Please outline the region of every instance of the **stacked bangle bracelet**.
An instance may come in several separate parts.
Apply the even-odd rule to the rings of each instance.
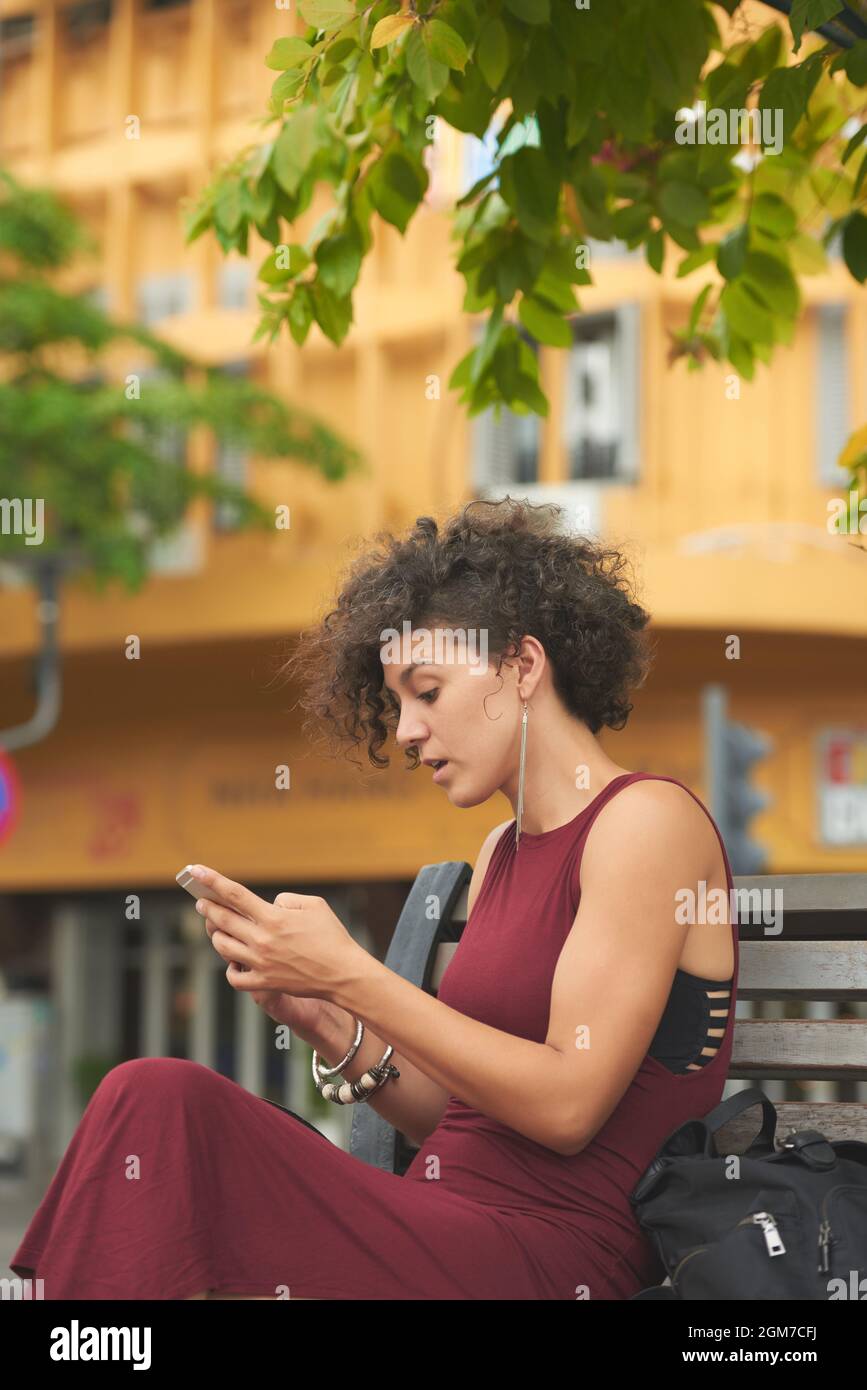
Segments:
[[[312,1058],[312,1068],[314,1083],[318,1092],[326,1099],[340,1105],[366,1101],[392,1077],[398,1077],[401,1073],[389,1060],[394,1050],[390,1044],[380,1060],[354,1081],[337,1085],[325,1079],[341,1071],[351,1062],[359,1048],[364,1032],[363,1022],[359,1018],[354,1040],[345,1057],[333,1067],[323,1067],[318,1052],[314,1050]]]

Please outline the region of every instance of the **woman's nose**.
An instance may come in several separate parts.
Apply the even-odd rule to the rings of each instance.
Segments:
[[[407,745],[420,742],[426,735],[427,731],[423,722],[417,718],[401,716],[398,725],[395,736],[398,746],[402,748]]]

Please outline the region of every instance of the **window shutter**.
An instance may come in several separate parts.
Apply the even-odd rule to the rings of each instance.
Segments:
[[[169,316],[189,311],[193,304],[193,280],[190,273],[182,272],[150,275],[139,278],[137,286],[138,319],[145,325],[149,326]]]
[[[849,386],[849,357],[847,335],[847,309],[844,303],[821,304],[817,309],[816,440],[819,480],[824,486],[835,487],[849,478],[847,471],[839,467],[837,460],[851,433]]]
[[[625,304],[610,312],[582,316],[574,322],[575,339],[568,363],[567,396],[563,418],[564,439],[567,451],[570,479],[634,481],[638,474],[640,357],[639,308],[634,304]]]
[[[221,266],[218,274],[217,295],[218,307],[226,309],[247,309],[249,302],[252,274],[250,265],[245,262],[231,262]]]
[[[243,487],[247,484],[249,469],[249,453],[244,447],[237,443],[226,440],[218,442],[215,457],[215,475],[224,481]],[[239,516],[238,508],[232,502],[216,502],[214,509],[214,529],[218,531],[230,531],[237,528]],[[237,361],[224,364],[220,369],[223,374],[237,377],[249,375],[249,364],[245,361]]]

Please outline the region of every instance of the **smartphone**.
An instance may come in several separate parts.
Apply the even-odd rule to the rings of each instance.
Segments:
[[[232,911],[237,911],[223,901],[215,891],[192,873],[192,868],[189,864],[176,874],[176,882],[187,891],[196,899],[203,898],[225,907]],[[247,970],[248,967],[238,962],[234,962],[240,970]]]

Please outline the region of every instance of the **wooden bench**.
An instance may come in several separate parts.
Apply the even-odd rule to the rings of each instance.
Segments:
[[[867,1001],[867,873],[736,876],[740,949],[737,1001]],[[772,1079],[867,1082],[867,1018],[855,1017],[847,1018],[736,1019],[728,1079],[759,1086]],[[384,962],[389,968],[434,995],[466,922],[470,864],[448,861],[421,868],[401,913]],[[851,1100],[817,1101],[775,1101],[778,1114],[777,1148],[791,1129],[815,1128],[831,1139],[867,1139],[867,1102]],[[364,1161],[398,1174],[404,1173],[418,1149],[367,1104],[354,1107],[349,1150]],[[717,1144],[721,1153],[740,1153],[749,1147],[761,1124],[761,1111],[754,1107],[718,1131]],[[770,892],[769,904],[783,901],[782,931],[771,936],[764,931],[756,890]],[[745,891],[754,910],[745,913]]]

